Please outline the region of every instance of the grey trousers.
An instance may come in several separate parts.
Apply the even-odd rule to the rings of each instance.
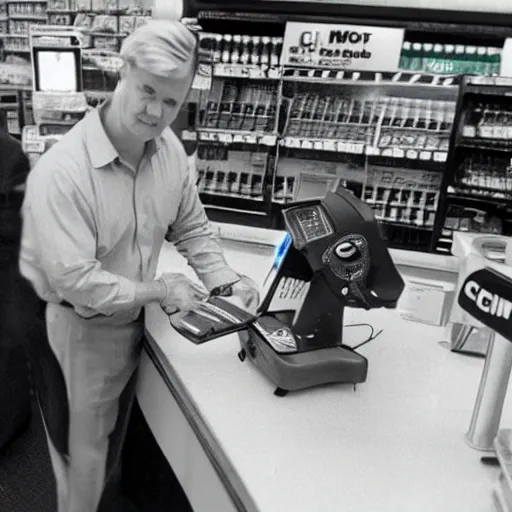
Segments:
[[[143,323],[140,318],[134,321],[122,320],[101,316],[85,319],[76,314],[73,309],[55,304],[48,304],[46,311],[46,324],[49,344],[63,372],[69,408],[68,443],[68,454],[63,454],[56,449],[45,425],[50,456],[56,480],[58,512],[96,512],[100,505],[106,484],[116,477],[115,469],[118,465],[135,391],[136,371],[140,358],[143,330]]]

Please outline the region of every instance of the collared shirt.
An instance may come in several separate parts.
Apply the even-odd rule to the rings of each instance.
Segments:
[[[190,175],[187,159],[183,146],[171,129],[166,129],[161,136],[147,144],[146,150],[137,172],[123,163],[103,128],[99,109],[95,109],[73,127],[61,140],[42,156],[28,176],[25,198],[22,208],[23,228],[20,255],[20,271],[33,285],[38,295],[47,302],[68,301],[82,316],[111,315],[128,311],[133,307],[136,282],[154,279],[159,254],[169,227],[172,241],[196,272],[208,290],[237,279],[237,275],[228,267],[217,239],[212,233],[195,185]]]

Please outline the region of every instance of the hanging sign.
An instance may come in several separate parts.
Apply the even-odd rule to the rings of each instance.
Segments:
[[[476,271],[467,277],[460,291],[458,298],[458,303],[461,308],[490,329],[496,332],[509,341],[512,341],[512,279],[490,268],[487,268]]]
[[[323,24],[296,22],[287,22],[285,31],[282,62],[284,66],[301,66],[344,69],[397,72],[404,35],[404,29],[355,25]]]

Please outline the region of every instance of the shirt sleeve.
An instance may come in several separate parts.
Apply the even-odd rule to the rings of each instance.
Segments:
[[[212,230],[204,208],[200,200],[197,188],[188,169],[184,149],[181,160],[185,176],[180,206],[176,220],[170,227],[168,238],[185,258],[209,291],[223,285],[233,283],[239,280],[239,275],[228,266],[219,240]]]
[[[24,227],[24,235],[37,238],[29,244],[37,248],[37,257],[49,283],[60,299],[71,303],[79,313],[88,316],[95,314],[111,315],[132,308],[135,297],[135,283],[127,278],[103,270],[100,263],[96,258],[96,228],[90,205],[67,172],[48,172],[48,169],[41,169],[36,179],[32,180],[29,174],[26,200],[23,207]]]

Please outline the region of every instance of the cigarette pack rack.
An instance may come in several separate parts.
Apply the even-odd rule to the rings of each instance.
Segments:
[[[197,157],[198,189],[211,217],[217,220],[245,215],[244,222],[251,222],[251,216],[256,225],[266,225],[269,202],[268,187],[275,164],[276,145],[277,95],[277,84],[270,80],[260,80],[247,83],[236,78],[226,79],[214,76],[210,90],[201,96],[196,107],[195,134],[197,145]]]
[[[203,80],[196,78],[197,89],[192,110],[194,116],[189,130],[184,131],[182,137],[186,146],[190,139],[194,139],[197,146],[197,156],[198,188],[210,218],[215,220],[269,227],[270,223],[271,188],[276,159],[279,112],[279,63],[282,47],[282,38],[275,34],[267,36],[258,35],[253,27],[242,26],[239,33],[216,33],[206,30],[200,34],[201,62],[198,75],[203,70]]]
[[[456,87],[452,78],[445,84],[441,83],[438,91],[430,89],[430,95],[419,83],[412,87],[398,84],[401,77],[407,85],[408,73],[394,73],[394,80],[379,82],[375,81],[375,73],[357,73],[316,70],[305,73],[301,69],[284,68],[282,101],[285,118],[278,153],[272,200],[275,212],[288,202],[324,196],[327,191],[341,184],[371,206],[386,238],[395,247],[413,247],[419,250],[430,250],[443,174],[446,164],[451,130],[455,114]]]
[[[501,77],[487,77],[465,76],[462,82],[453,138],[449,156],[449,163],[454,172],[446,176],[445,192],[443,193],[442,210],[446,213],[439,218],[447,217],[437,228],[437,249],[441,252],[447,252],[451,249],[452,235],[454,230],[512,235],[512,79]]]

